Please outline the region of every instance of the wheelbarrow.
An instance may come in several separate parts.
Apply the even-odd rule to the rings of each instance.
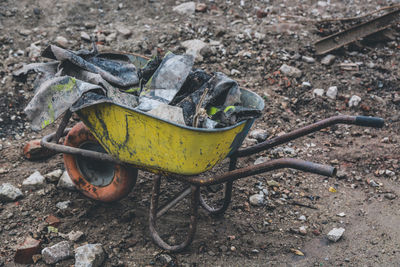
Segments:
[[[383,119],[374,117],[340,115],[328,118],[250,147],[239,149],[254,120],[244,121],[230,127],[219,129],[203,129],[184,126],[160,119],[140,111],[109,103],[104,103],[87,107],[76,112],[82,121],[70,129],[65,129],[71,115],[71,111],[65,114],[56,132],[46,136],[41,141],[41,145],[51,151],[63,153],[65,166],[71,178],[79,190],[90,198],[106,202],[119,200],[130,192],[136,182],[138,169],[158,174],[153,181],[149,220],[150,233],[154,242],[163,249],[171,251],[181,251],[191,244],[195,234],[198,214],[198,207],[202,206],[209,214],[221,214],[226,211],[231,201],[232,191],[234,180],[282,168],[290,168],[331,177],[335,175],[336,169],[330,166],[322,165],[298,159],[288,158],[277,159],[253,166],[236,169],[238,158],[245,157],[279,145],[336,124],[349,124],[379,128],[384,125]],[[157,219],[191,193],[191,213],[189,230],[185,240],[179,244],[170,245],[161,238],[157,231],[156,225]],[[178,180],[190,185],[161,209],[159,207],[160,184],[163,176]],[[200,187],[225,184],[223,203],[219,208],[210,207],[200,194]],[[225,158],[229,158],[229,171],[213,177],[204,177],[200,175],[213,167]],[[242,101],[245,105],[262,109],[264,104],[261,98],[250,91],[242,90]],[[66,135],[64,146],[58,143],[59,139]]]
[[[215,215],[224,213],[230,204],[234,180],[282,168],[290,168],[331,177],[335,175],[336,168],[298,159],[286,158],[275,159],[258,165],[237,169],[237,159],[249,156],[336,124],[349,124],[379,128],[384,126],[383,118],[341,115],[328,118],[247,148],[240,147],[255,119],[246,120],[229,127],[217,129],[205,129],[186,126],[161,119],[147,113],[113,103],[97,103],[73,111],[83,120],[70,129],[65,129],[72,114],[70,110],[65,113],[56,132],[46,136],[41,141],[41,146],[51,151],[64,154],[64,163],[67,171],[77,188],[85,195],[93,199],[107,202],[116,201],[127,195],[135,185],[138,174],[138,169],[157,174],[153,181],[149,219],[150,234],[154,242],[163,249],[176,252],[184,249],[190,245],[195,235],[198,216],[198,206],[202,207],[210,214]],[[157,220],[188,195],[191,195],[189,230],[183,242],[176,244],[169,244],[161,238],[157,230]],[[160,187],[162,177],[183,182],[188,186],[161,208],[159,208]],[[225,184],[222,204],[218,207],[211,207],[201,195],[200,188],[220,184]],[[243,106],[261,110],[265,107],[263,100],[253,92],[241,89],[241,102]],[[229,171],[215,176],[203,176],[209,170],[226,158],[229,158]],[[139,64],[144,64],[146,59],[135,57]],[[64,144],[59,144],[59,140],[66,135]]]

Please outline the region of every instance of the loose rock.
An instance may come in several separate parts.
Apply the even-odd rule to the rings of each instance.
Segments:
[[[186,2],[174,7],[173,10],[173,11],[178,13],[182,15],[190,15],[194,13],[195,13],[196,6],[195,2]]]
[[[27,237],[23,243],[18,247],[16,253],[14,257],[14,261],[17,263],[24,264],[28,264],[33,263],[33,261],[32,256],[36,254],[40,253],[40,241],[32,238],[31,237]]]
[[[329,87],[326,93],[327,97],[328,97],[332,99],[336,99],[336,98],[338,91],[337,86],[333,86]]]
[[[24,180],[22,184],[24,188],[34,188],[36,189],[41,187],[44,185],[45,179],[40,173],[39,171],[36,171]]]
[[[250,196],[249,200],[251,204],[255,206],[259,206],[263,205],[264,201],[264,195],[262,194],[255,194],[251,196]]]
[[[259,157],[259,159],[258,157],[254,163],[254,165],[262,164],[263,163],[268,161],[270,159],[266,157]]]
[[[391,193],[387,193],[383,196],[386,196],[384,197],[390,200],[392,200],[396,198],[397,196],[395,194]]]
[[[105,253],[103,249],[101,244],[97,243],[99,244],[89,244],[82,246],[79,247],[75,249],[75,267],[94,267],[101,266],[105,258]]]
[[[71,201],[67,200],[68,201],[58,202],[56,205],[56,207],[61,210],[67,209],[71,203]]]
[[[252,131],[251,131],[249,135],[249,137],[255,139],[259,142],[261,142],[265,141],[268,137],[269,136],[267,131],[262,129],[256,129]]]
[[[70,177],[66,171],[64,171],[64,172],[60,178],[58,183],[57,186],[57,187],[66,189],[74,191],[75,190],[76,190],[75,184],[72,181]]]
[[[361,98],[359,96],[355,95],[353,95],[350,99],[348,103],[349,107],[357,107],[361,101]]]
[[[322,89],[315,89],[314,88],[313,93],[314,96],[318,96],[322,97],[324,94],[324,90]]]
[[[204,60],[203,59],[203,57],[200,53],[200,52],[203,48],[207,46],[208,45],[204,42],[200,40],[196,39],[192,40],[188,40],[181,43],[183,44],[181,44],[186,50],[186,54],[192,55],[194,58],[200,61]]]
[[[307,63],[315,63],[315,59],[311,57],[306,56],[302,56],[302,60]]]
[[[321,64],[323,65],[327,65],[327,66],[332,64],[336,58],[334,55],[329,54],[327,55],[321,60]]]
[[[127,38],[131,36],[132,35],[132,31],[128,29],[125,27],[122,26],[117,28],[118,33],[120,33],[123,37]]]
[[[0,201],[7,202],[9,202],[14,201],[23,196],[23,194],[21,191],[21,190],[9,183],[2,183],[4,184],[0,185]]]
[[[295,67],[290,66],[286,64],[283,64],[279,69],[282,73],[290,77],[294,77],[299,78],[302,76],[302,71]]]
[[[64,172],[60,169],[56,169],[58,170],[55,170],[51,172],[44,175],[45,179],[49,182],[57,182],[60,178],[60,177],[63,173]]]
[[[91,39],[88,33],[82,31],[80,34],[81,39],[86,41],[90,41]]]
[[[55,43],[60,46],[64,48],[67,48],[68,46],[68,41],[65,37],[61,36],[57,36],[55,39]]]
[[[73,255],[68,241],[63,241],[61,242],[56,244],[50,247],[44,248],[42,251],[42,257],[46,264],[54,264],[65,259],[72,257]]]
[[[332,241],[335,242],[337,242],[342,236],[345,231],[345,229],[343,228],[334,228],[327,234],[327,238]]]

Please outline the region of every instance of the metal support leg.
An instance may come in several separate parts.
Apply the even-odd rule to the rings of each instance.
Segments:
[[[196,231],[198,212],[199,201],[200,195],[200,186],[191,186],[191,212],[189,230],[186,239],[181,243],[177,245],[170,245],[163,240],[158,233],[156,229],[157,214],[159,198],[161,180],[161,176],[159,176],[154,179],[150,208],[149,223],[150,234],[154,242],[160,247],[164,249],[172,252],[176,252],[181,251],[191,244],[193,240]]]

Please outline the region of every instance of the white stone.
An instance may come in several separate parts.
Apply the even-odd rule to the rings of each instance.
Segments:
[[[36,171],[23,181],[22,186],[25,188],[38,188],[42,187],[45,181],[45,178],[41,175],[39,171]]]
[[[343,228],[334,228],[327,234],[327,238],[332,241],[335,242],[337,242],[342,236],[345,231],[345,229]]]
[[[46,264],[54,264],[65,259],[72,257],[72,252],[68,241],[62,241],[50,247],[44,248],[41,253],[42,253],[42,257]]]
[[[189,2],[183,3],[179,5],[174,7],[173,10],[174,11],[182,15],[190,15],[195,13],[196,3],[191,1],[192,2]]]
[[[358,106],[361,101],[361,98],[359,96],[355,95],[353,95],[350,99],[348,103],[349,107],[354,107]]]
[[[313,93],[314,96],[318,96],[322,97],[324,94],[324,90],[322,89],[315,89],[314,88]]]
[[[310,82],[308,82],[304,81],[306,82],[302,82],[302,86],[307,88],[311,88],[312,86]]]
[[[315,63],[315,59],[311,57],[306,56],[302,56],[302,60],[307,63]]]
[[[44,175],[44,176],[48,182],[57,182],[60,178],[63,173],[64,172],[60,169],[56,169],[58,170],[55,170],[51,172]]]
[[[300,221],[306,221],[307,220],[305,215],[301,215],[299,218]]]
[[[337,86],[332,86],[330,87],[329,87],[326,93],[327,97],[331,98],[332,99],[336,99],[337,93],[338,93],[338,89]]]
[[[19,198],[23,196],[23,194],[21,191],[21,190],[9,183],[2,183],[4,184],[0,185],[0,201],[9,202],[14,201]]]
[[[256,159],[254,163],[254,165],[262,164],[263,163],[268,161],[270,159],[266,157],[260,157]]]
[[[119,26],[121,27],[117,27],[117,31],[126,38],[132,35],[132,31],[124,26]]]
[[[97,243],[99,244],[89,244],[82,246],[79,247],[75,249],[75,267],[94,267],[101,266],[105,258],[105,253],[103,249],[101,244]]]
[[[282,73],[288,76],[293,77],[300,78],[302,75],[302,71],[295,67],[290,66],[286,64],[283,64],[279,69]]]
[[[202,61],[203,60],[203,56],[200,53],[201,49],[202,49],[208,45],[204,42],[198,39],[194,39],[192,40],[188,40],[181,43],[181,44],[186,50],[186,54],[192,55],[195,59],[196,60]]]
[[[58,183],[57,186],[57,187],[72,190],[76,190],[75,184],[73,182],[67,172],[68,171],[64,171],[64,172],[60,178]]]
[[[58,202],[56,205],[56,207],[61,210],[67,209],[71,203],[71,201],[67,200],[68,201]]]
[[[61,36],[57,36],[55,40],[55,43],[60,46],[64,48],[66,48],[68,45],[68,41],[65,37]]]
[[[28,54],[30,58],[36,58],[40,57],[41,53],[41,48],[40,46],[36,46],[33,42],[29,47],[29,54]]]
[[[331,54],[329,54],[327,55],[321,60],[321,64],[324,65],[331,65],[334,61],[336,58],[337,57]]]
[[[268,136],[268,132],[266,130],[260,129],[255,129],[250,132],[249,137],[255,139],[259,142],[265,141],[266,140]]]
[[[91,39],[89,34],[83,31],[80,33],[81,40],[82,39],[88,41],[92,40]]]
[[[336,215],[339,217],[344,217],[347,215],[343,212],[339,213]]]
[[[251,196],[250,196],[249,200],[252,205],[257,206],[261,206],[264,202],[264,195],[262,194],[255,194]]]

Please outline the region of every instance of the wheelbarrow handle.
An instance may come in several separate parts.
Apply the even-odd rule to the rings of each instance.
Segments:
[[[354,124],[356,125],[368,127],[381,128],[384,126],[384,121],[382,118],[365,116],[356,116],[355,118],[355,122]]]
[[[230,158],[235,158],[247,156],[260,152],[264,150],[269,149],[278,145],[283,144],[295,139],[331,126],[337,124],[346,124],[380,128],[384,126],[384,120],[380,118],[374,117],[358,116],[338,115],[340,116],[334,116],[314,123],[285,134],[280,136],[275,137],[253,146],[243,149],[236,151]]]

